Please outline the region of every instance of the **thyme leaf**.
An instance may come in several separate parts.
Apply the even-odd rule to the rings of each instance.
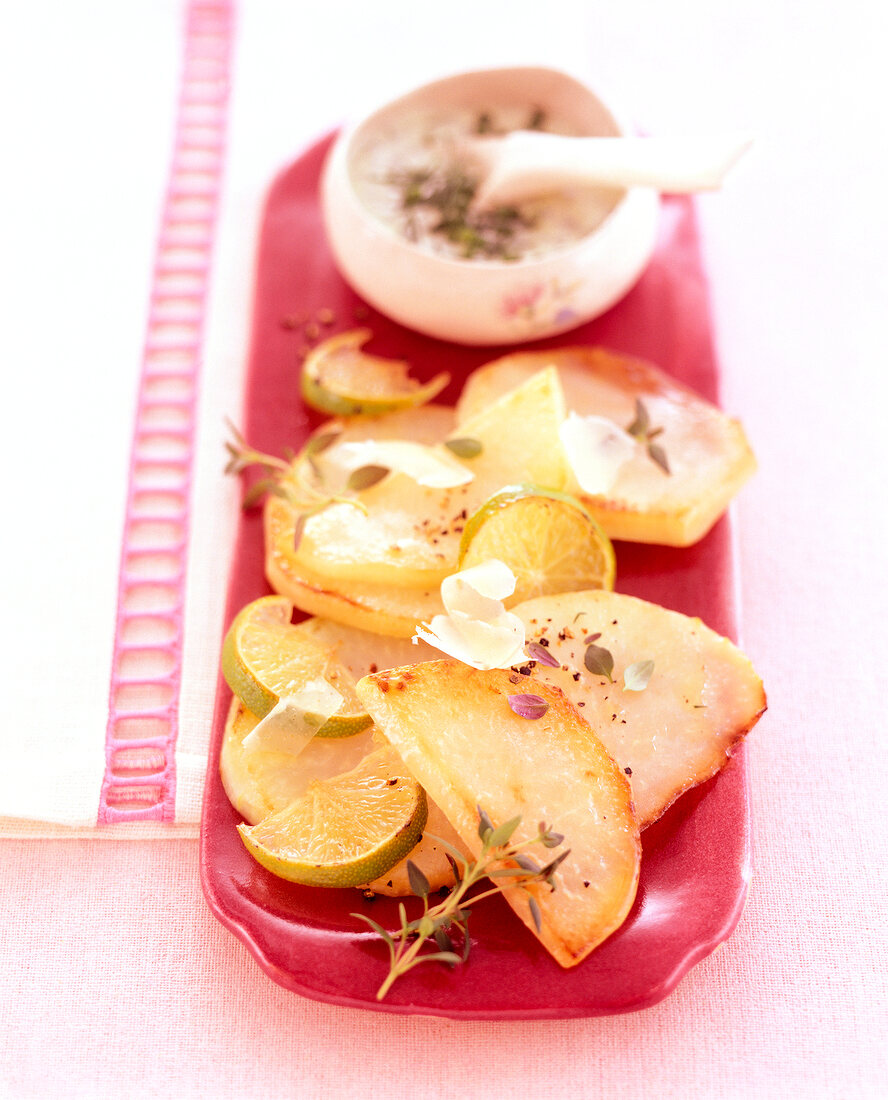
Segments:
[[[635,417],[631,424],[626,428],[627,433],[644,446],[650,459],[668,475],[671,471],[666,452],[660,444],[653,442],[664,431],[662,427],[652,428],[649,413],[641,399],[637,398],[635,404]]]
[[[608,681],[613,682],[614,658],[610,651],[591,642],[587,647],[584,658],[584,663],[587,670],[594,675],[603,675]]]
[[[646,689],[654,670],[654,660],[647,659],[634,662],[626,668],[623,675],[624,689],[630,691],[642,691]]]
[[[560,667],[560,663],[556,657],[546,648],[537,642],[532,642],[526,646],[526,651],[529,658],[543,665],[556,668]]]
[[[349,475],[346,485],[347,489],[358,491],[367,489],[383,480],[390,472],[389,468],[378,465],[367,465],[353,470]]]
[[[653,443],[649,443],[647,449],[648,455],[655,463],[663,469],[666,474],[671,474],[667,456],[664,450],[659,444]]]
[[[512,710],[522,718],[536,720],[544,716],[550,706],[541,696],[534,694],[513,694],[508,697],[508,703]]]
[[[643,440],[647,438],[649,432],[650,422],[649,415],[646,407],[642,401],[637,398],[635,402],[635,418],[631,424],[626,428],[628,434],[639,440]]]
[[[339,437],[342,433],[342,429],[338,428],[332,430],[321,432],[314,435],[308,440],[304,449],[304,453],[309,457],[313,457],[327,450]]]
[[[408,860],[407,865],[408,879],[412,892],[416,895],[422,897],[427,897],[430,891],[430,885],[428,879],[422,871],[412,860]]]
[[[473,458],[482,453],[483,445],[480,440],[470,437],[464,437],[445,441],[445,446],[455,455],[460,458]]]

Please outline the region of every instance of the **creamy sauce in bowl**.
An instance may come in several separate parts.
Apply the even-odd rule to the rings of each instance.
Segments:
[[[599,227],[625,192],[604,188],[579,188],[552,193],[487,210],[476,209],[472,201],[481,178],[480,168],[466,148],[467,139],[525,129],[538,129],[560,134],[580,136],[580,131],[562,119],[549,117],[532,105],[483,110],[413,111],[385,124],[357,146],[350,165],[351,183],[360,201],[372,215],[404,239],[431,254],[454,260],[505,263],[538,258],[575,244]]]

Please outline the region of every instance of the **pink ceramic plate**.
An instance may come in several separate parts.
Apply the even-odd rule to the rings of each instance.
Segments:
[[[239,820],[219,781],[217,762],[230,695],[220,678],[203,815],[201,847],[202,885],[214,914],[243,941],[266,973],[281,985],[317,1000],[384,1011],[466,1018],[557,1018],[613,1014],[648,1007],[667,995],[687,971],[729,937],[743,908],[750,872],[750,815],[742,750],[719,776],[680,799],[660,821],[644,832],[641,882],[634,908],[623,927],[576,969],[562,970],[498,898],[484,904],[472,916],[473,947],[469,963],[455,971],[430,963],[398,981],[382,1004],[374,996],[387,971],[387,949],[352,913],[361,910],[383,925],[397,927],[397,903],[387,898],[365,901],[359,892],[304,888],[276,879],[251,859],[235,830]],[[277,179],[269,195],[259,249],[244,432],[252,444],[275,454],[299,445],[316,420],[299,399],[298,371],[304,321],[324,315],[328,334],[366,323],[374,332],[371,351],[411,361],[418,376],[426,378],[446,367],[455,379],[447,398],[454,399],[467,372],[501,353],[498,349],[466,349],[421,337],[364,308],[335,271],[320,225],[317,192],[319,173],[330,139],[312,148]],[[707,298],[691,200],[671,198],[664,201],[661,234],[654,260],[635,290],[608,314],[549,345],[598,344],[651,359],[713,401],[718,395]],[[684,550],[618,545],[618,589],[700,617],[716,631],[735,637],[730,526],[725,518],[698,546]],[[269,591],[263,573],[261,518],[245,513],[239,529],[228,595],[227,623],[242,605]]]

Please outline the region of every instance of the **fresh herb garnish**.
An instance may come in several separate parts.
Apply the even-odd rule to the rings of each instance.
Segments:
[[[614,659],[612,653],[607,649],[596,644],[602,633],[598,632],[585,637],[584,642],[587,646],[584,658],[585,668],[594,675],[604,676],[609,682],[613,683]],[[628,665],[623,674],[624,689],[631,691],[642,691],[646,689],[654,670],[654,660],[644,659]]]
[[[606,677],[608,681],[613,682],[614,659],[610,651],[603,647],[598,646],[593,643],[588,645],[585,652],[584,661],[585,666],[590,673]]]
[[[516,258],[509,250],[517,229],[530,226],[530,222],[516,206],[504,205],[488,210],[475,210],[472,206],[479,181],[456,164],[438,168],[418,168],[392,173],[388,180],[400,191],[401,206],[407,215],[407,236],[416,241],[420,235],[420,225],[409,217],[412,211],[428,210],[436,219],[428,230],[432,233],[444,237],[456,246],[463,257],[510,260]]]
[[[305,445],[304,452],[306,456],[311,457],[324,452],[342,435],[342,428],[337,428],[330,430],[318,433],[312,436]]]
[[[540,696],[536,694],[513,694],[508,697],[508,703],[512,710],[521,717],[530,720],[536,720],[544,716],[550,705]]]
[[[462,437],[445,441],[445,446],[455,455],[460,458],[473,458],[482,453],[483,445],[481,441],[472,437]]]
[[[342,429],[335,429],[316,434],[310,438],[306,444],[303,452],[312,469],[315,476],[319,481],[322,477],[321,472],[315,457],[327,450],[340,436]]]
[[[654,670],[654,660],[647,659],[635,662],[626,668],[623,675],[624,689],[630,691],[642,691],[646,689]]]
[[[538,642],[532,642],[527,645],[526,650],[528,657],[534,661],[547,666],[556,668],[560,667],[560,663],[556,657],[545,647]]]
[[[357,913],[351,915],[364,921],[383,939],[389,950],[390,971],[375,995],[381,1001],[397,979],[422,963],[436,961],[455,966],[468,959],[470,948],[468,921],[471,910],[466,907],[508,889],[523,889],[537,932],[542,928],[542,917],[538,902],[528,887],[534,884],[547,884],[553,891],[556,887],[555,872],[569,853],[569,849],[542,865],[527,854],[527,849],[538,843],[549,849],[557,847],[565,838],[541,821],[535,838],[512,843],[512,837],[521,820],[518,816],[495,827],[487,813],[478,807],[479,822],[478,835],[482,843],[480,855],[474,860],[469,860],[457,849],[441,838],[431,837],[444,849],[454,874],[455,884],[445,899],[433,907],[429,905],[430,885],[423,872],[411,861],[406,862],[411,891],[423,900],[423,914],[408,922],[404,903],[399,903],[400,928],[393,935],[366,915]],[[491,880],[492,885],[478,893],[469,893],[482,879]],[[431,940],[438,950],[423,951]]]
[[[372,464],[354,469],[349,475],[346,484],[346,488],[355,491],[365,490],[380,482],[390,473],[390,469],[384,466]]]
[[[663,427],[651,428],[649,414],[643,402],[637,398],[635,404],[635,418],[625,431],[645,447],[650,458],[667,474],[671,472],[666,452],[660,444],[653,442],[663,431]]]
[[[276,496],[286,501],[297,512],[294,527],[294,547],[298,548],[307,519],[333,503],[347,503],[366,513],[366,508],[358,499],[325,492],[316,456],[333,444],[340,433],[336,431],[321,433],[309,440],[299,460],[291,452],[285,460],[259,451],[250,446],[229,420],[228,426],[233,438],[225,443],[229,458],[225,468],[225,474],[239,475],[251,467],[258,467],[262,474],[245,492],[242,505],[245,510],[254,507],[267,495]]]

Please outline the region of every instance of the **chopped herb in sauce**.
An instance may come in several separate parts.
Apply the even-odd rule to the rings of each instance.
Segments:
[[[567,119],[548,116],[538,105],[526,104],[488,110],[464,108],[404,115],[403,124],[364,148],[354,167],[355,192],[371,212],[400,235],[430,253],[454,259],[505,262],[546,255],[554,249],[570,246],[594,230],[608,214],[619,196],[614,189],[569,189],[553,194],[527,197],[519,206],[507,203],[494,208],[477,208],[475,201],[481,178],[479,158],[471,150],[471,143],[523,129],[569,134],[578,132]]]
[[[479,182],[457,165],[451,164],[438,168],[418,168],[392,173],[388,181],[399,190],[401,208],[407,216],[406,231],[409,239],[418,240],[424,230],[442,236],[454,245],[463,257],[511,260],[519,258],[509,248],[518,229],[533,227],[531,222],[516,206],[506,205],[489,210],[474,210],[471,205]],[[420,210],[431,216],[431,224],[421,223],[416,215]]]

